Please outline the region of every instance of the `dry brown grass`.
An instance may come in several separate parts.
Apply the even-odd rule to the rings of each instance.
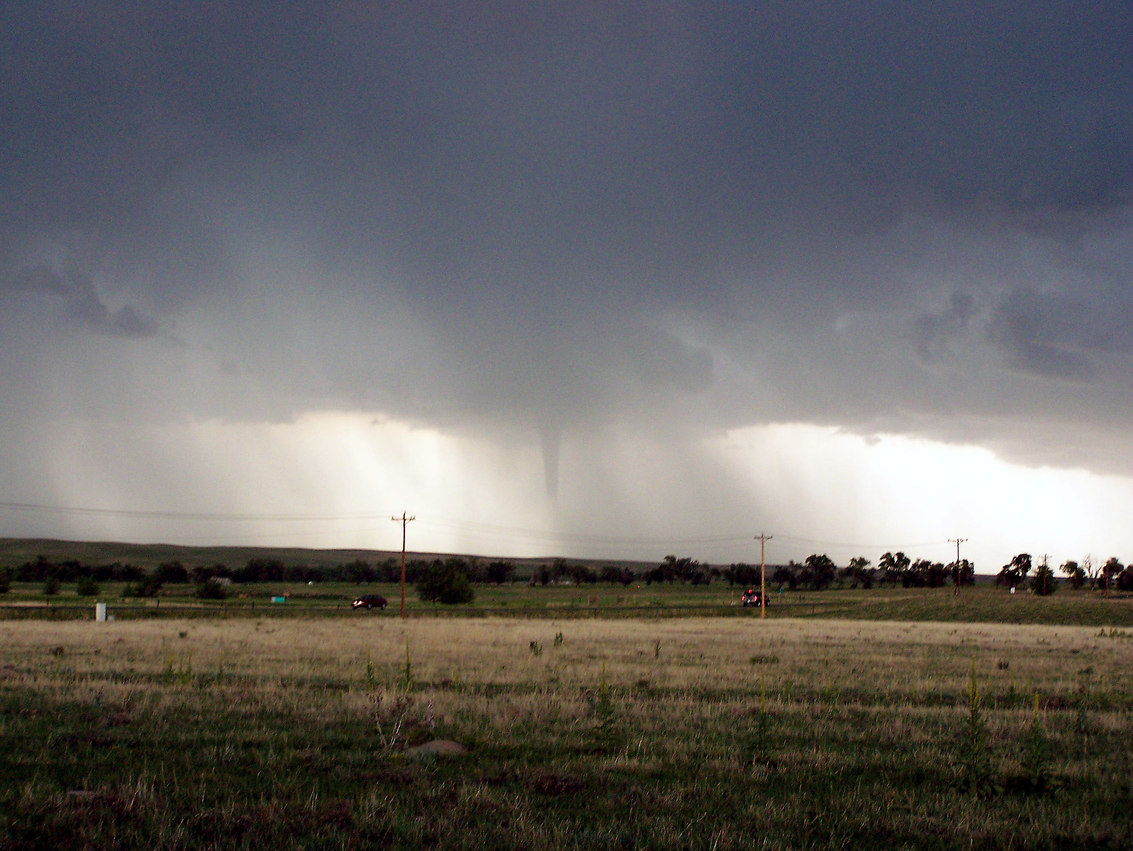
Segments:
[[[213,821],[270,845],[283,829],[341,844],[364,828],[374,843],[559,846],[750,847],[755,824],[775,847],[895,844],[985,845],[998,834],[1031,846],[1128,836],[1129,818],[1098,807],[1130,774],[1130,640],[1099,635],[1097,628],[751,619],[536,620],[363,617],[89,622],[0,622],[0,691],[6,700],[0,731],[10,745],[10,793],[0,813],[13,837],[25,823],[48,833],[93,821],[89,842],[209,846]],[[954,788],[973,660],[984,709],[993,797],[964,797]],[[1034,795],[1017,786],[1036,693],[1050,742],[1049,768],[1058,785]],[[405,749],[431,738],[454,738],[472,749],[469,755],[437,763],[406,758]],[[452,814],[453,834],[417,814],[440,808]],[[165,815],[171,799],[197,815],[177,821]]]

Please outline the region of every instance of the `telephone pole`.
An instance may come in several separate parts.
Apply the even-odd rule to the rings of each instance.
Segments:
[[[765,543],[773,537],[762,532],[755,538],[761,542],[761,581],[760,604],[760,615],[761,619],[765,619],[766,605],[765,561]]]
[[[956,544],[956,556],[954,576],[955,575],[954,595],[959,595],[960,591],[961,570],[960,553],[960,544],[969,540],[959,537],[955,539],[947,539],[951,542]]]
[[[400,612],[402,620],[406,618],[405,577],[406,541],[406,529],[408,522],[415,520],[415,516],[408,516],[404,511],[401,517],[392,517],[391,521],[402,523],[403,535],[401,554],[400,589]]]

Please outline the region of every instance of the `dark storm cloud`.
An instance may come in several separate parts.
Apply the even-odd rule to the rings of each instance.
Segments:
[[[924,314],[915,322],[914,346],[918,355],[923,361],[932,362],[943,360],[953,353],[953,347],[966,336],[969,323],[975,313],[973,297],[967,293],[953,293],[947,308],[941,311]]]
[[[97,292],[91,280],[83,274],[63,275],[41,265],[24,268],[14,275],[8,286],[9,291],[45,294],[61,299],[66,315],[82,324],[86,329],[95,333],[127,338],[146,338],[154,336],[159,328],[156,320],[140,313],[135,307],[128,304],[116,309],[108,308]]]
[[[1083,314],[1083,306],[1066,297],[1042,295],[1033,291],[1015,290],[994,310],[989,331],[990,341],[1001,350],[1008,365],[1012,368],[1044,378],[1084,381],[1092,377],[1094,370],[1088,355],[1088,349],[1096,347],[1095,342],[1087,338],[1091,330],[1082,327],[1076,318]]]
[[[989,408],[1019,423],[1074,382],[1112,393],[1128,387],[1129,219],[1133,170],[1133,9],[1127,4],[1004,3],[978,7],[904,1],[837,5],[665,3],[638,8],[564,4],[360,4],[200,6],[180,3],[10,4],[0,11],[1,264],[97,332],[143,338],[174,327],[214,375],[193,385],[192,404],[222,418],[352,404],[451,426],[464,420],[525,419],[546,434],[598,421],[674,422],[709,428],[791,418],[869,428],[881,410],[898,430],[940,413],[986,417]],[[123,307],[111,310],[90,281],[113,280]],[[1049,398],[1011,381],[1049,379]],[[170,361],[178,381],[198,366]],[[60,262],[77,273],[44,278]]]

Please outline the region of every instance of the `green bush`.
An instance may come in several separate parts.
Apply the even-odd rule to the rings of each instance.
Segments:
[[[7,593],[10,589],[12,578],[12,573],[11,569],[6,567],[7,568],[0,569],[0,594]]]
[[[121,595],[125,598],[130,597],[156,597],[162,586],[161,580],[153,576],[146,575],[140,582],[126,584]]]
[[[58,579],[52,576],[45,579],[42,589],[43,594],[50,596],[53,596],[59,593],[60,587],[60,583]]]
[[[79,596],[88,597],[92,597],[98,595],[100,589],[98,584],[93,578],[89,577],[81,577],[77,582],[76,591]]]
[[[205,600],[216,600],[225,599],[227,595],[227,591],[225,587],[216,581],[208,580],[197,584],[194,593],[195,598]]]

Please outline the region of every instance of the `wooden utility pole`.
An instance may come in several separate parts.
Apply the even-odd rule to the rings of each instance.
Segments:
[[[401,555],[400,588],[400,611],[402,620],[406,617],[405,574],[406,546],[406,529],[408,522],[415,520],[415,516],[408,516],[404,511],[401,517],[391,517],[392,521],[401,523],[403,528],[403,535]]]
[[[955,578],[954,595],[959,595],[960,591],[961,568],[960,555],[960,544],[967,541],[969,539],[957,537],[959,538],[947,540],[956,544]]]
[[[765,560],[765,545],[767,541],[772,539],[773,536],[762,533],[755,538],[761,542],[761,578],[760,615],[761,619],[765,618],[766,606]]]

